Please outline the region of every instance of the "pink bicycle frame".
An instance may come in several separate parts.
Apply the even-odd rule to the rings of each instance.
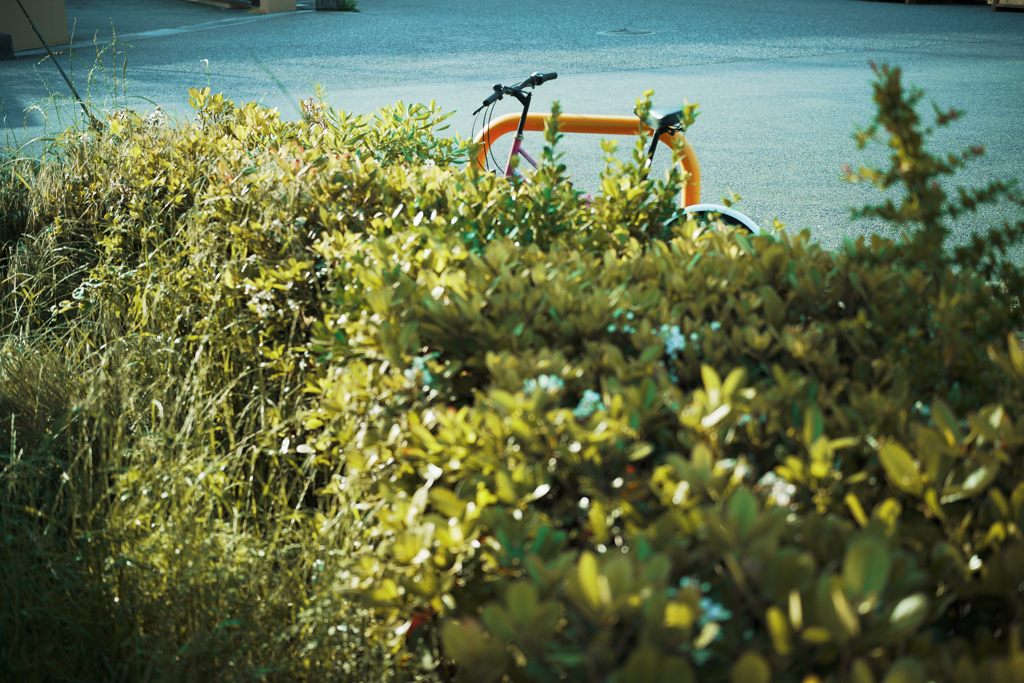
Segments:
[[[513,159],[518,156],[525,158],[534,168],[538,168],[538,164],[526,151],[522,145],[523,141],[523,137],[517,134],[514,138],[512,147],[510,151],[504,174],[506,178],[518,174],[514,166]]]

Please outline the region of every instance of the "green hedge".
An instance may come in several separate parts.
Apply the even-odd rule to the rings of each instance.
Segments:
[[[192,90],[196,122],[176,126],[118,111],[104,133],[67,133],[46,163],[10,162],[0,177],[0,201],[19,207],[18,242],[4,253],[0,407],[4,454],[0,623],[0,665],[28,680],[229,680],[704,681],[1016,681],[1024,676],[1020,634],[1024,563],[1021,457],[1024,435],[1021,272],[1004,254],[1024,233],[1024,222],[997,227],[965,248],[944,250],[951,219],[983,202],[1021,200],[1002,182],[949,199],[936,181],[981,152],[934,158],[898,70],[879,69],[875,89],[878,117],[858,141],[888,136],[892,167],[849,171],[851,179],[904,188],[902,199],[855,212],[888,219],[903,236],[850,241],[837,254],[822,250],[805,233],[752,236],[674,220],[681,176],[644,179],[642,140],[627,163],[608,158],[600,196],[587,202],[571,187],[557,153],[558,128],[547,130],[544,162],[529,186],[461,167],[465,145],[436,135],[444,118],[434,106],[395,106],[365,120],[306,101],[299,122],[284,122],[272,111]],[[935,111],[942,126],[960,114]]]

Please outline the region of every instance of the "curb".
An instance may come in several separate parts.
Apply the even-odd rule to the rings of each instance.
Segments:
[[[183,0],[187,3],[212,7],[231,9],[255,9],[255,6],[250,2],[242,0]]]

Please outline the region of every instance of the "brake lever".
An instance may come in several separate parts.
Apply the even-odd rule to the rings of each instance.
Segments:
[[[473,112],[474,116],[482,110],[495,102],[503,99],[506,88],[499,84],[495,84],[493,87],[494,92],[484,100],[481,106]]]

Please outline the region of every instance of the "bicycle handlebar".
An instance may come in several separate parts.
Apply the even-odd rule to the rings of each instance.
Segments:
[[[502,99],[505,94],[516,94],[517,97],[522,97],[521,89],[529,87],[536,87],[546,82],[557,78],[557,73],[553,72],[544,74],[536,72],[517,86],[504,86],[496,83],[493,87],[494,92],[483,101],[482,106],[475,111],[474,115],[484,108]]]

